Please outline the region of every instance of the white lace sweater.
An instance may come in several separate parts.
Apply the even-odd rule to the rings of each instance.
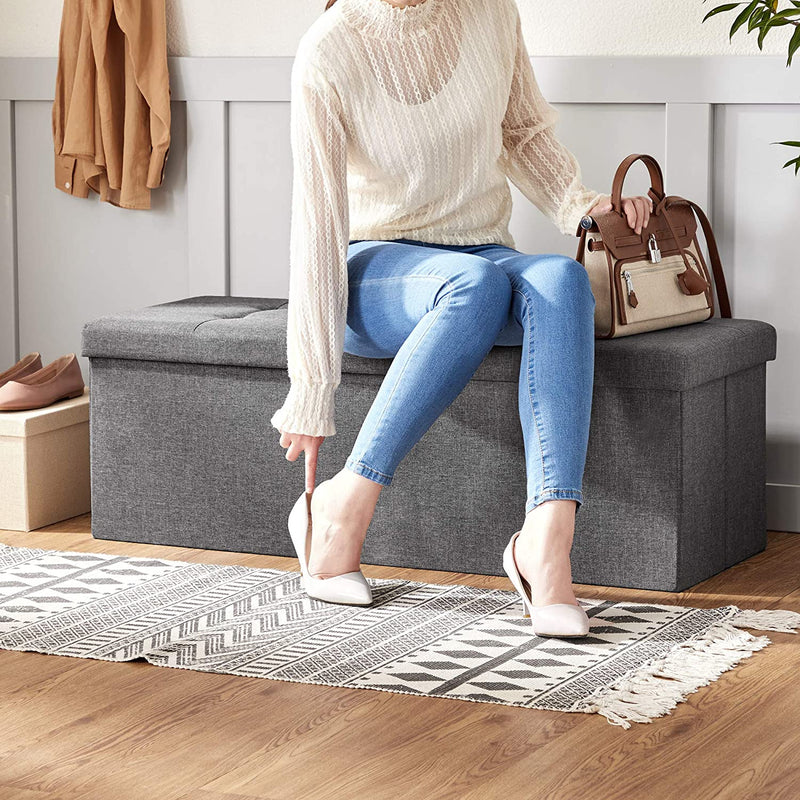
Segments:
[[[451,244],[500,243],[515,247],[508,225],[511,209],[510,179],[564,234],[577,235],[580,218],[592,207],[600,194],[582,185],[579,164],[553,131],[560,114],[540,93],[524,42],[516,0],[428,0],[401,8],[385,0],[339,0],[316,20],[301,38],[291,74],[291,142],[293,155],[287,353],[290,389],[283,405],[270,419],[277,429],[317,436],[334,436],[334,395],[340,381],[348,298],[347,252],[350,239],[408,239]]]

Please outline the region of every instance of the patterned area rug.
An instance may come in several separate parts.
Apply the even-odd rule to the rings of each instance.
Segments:
[[[370,579],[375,601],[371,608],[334,605],[307,598],[297,572],[0,545],[0,648],[115,661],[143,658],[153,665],[287,681],[376,690],[568,712],[598,713],[622,728],[663,715],[690,694],[771,642],[766,636],[754,637],[742,627],[790,632],[800,626],[800,613],[780,610],[744,611],[733,605],[712,609],[580,599],[591,621],[590,634],[577,640],[535,637],[515,592],[389,579]]]

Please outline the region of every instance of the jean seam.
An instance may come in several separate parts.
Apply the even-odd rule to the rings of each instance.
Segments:
[[[347,465],[359,465],[377,474],[390,480],[394,477],[378,470],[366,463],[359,459],[347,459]]]
[[[577,488],[567,487],[556,487],[552,488],[544,489],[535,496],[542,496],[548,494],[554,494],[563,492],[566,493],[576,493],[581,494],[582,490]]]
[[[526,511],[531,510],[528,506],[536,507],[546,499],[548,495],[554,495],[554,499],[570,499],[577,500],[581,505],[584,501],[583,490],[572,488],[553,488],[544,490],[533,497],[526,500]],[[557,496],[560,494],[570,495],[568,497],[560,498]]]
[[[373,430],[373,434],[377,434],[388,407],[413,355],[422,342],[443,309],[449,306],[452,293],[452,284],[449,279],[439,277],[447,286],[451,287],[451,291],[447,295],[447,302],[442,304],[437,304],[433,311],[430,322],[424,331],[420,336],[413,350],[408,354],[402,369],[395,382],[395,384],[381,411],[381,415],[375,423]],[[363,452],[357,457],[360,459],[367,453]],[[410,276],[413,277],[430,277],[428,276]]]
[[[524,292],[512,287],[512,290],[522,296],[525,303],[529,327],[529,354],[528,352],[529,362],[526,366],[527,380],[526,382],[534,425],[536,431],[542,469],[542,491],[544,491],[546,486],[546,476],[544,458],[544,453],[542,445],[540,429],[531,385],[533,381],[533,372],[534,354],[533,350],[534,328],[534,323],[530,300]]]

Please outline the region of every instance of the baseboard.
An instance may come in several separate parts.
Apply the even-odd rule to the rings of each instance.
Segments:
[[[767,529],[771,531],[794,532],[800,532],[800,485],[766,483]]]

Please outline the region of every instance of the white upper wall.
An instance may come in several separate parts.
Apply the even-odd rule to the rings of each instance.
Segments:
[[[702,23],[703,16],[725,0],[558,0],[554,4],[538,0],[517,0],[523,20],[524,33],[531,55],[727,55],[786,54],[793,25],[774,27],[765,38],[762,52],[756,45],[757,31],[747,34],[745,25],[729,40],[728,33],[738,11],[721,13]],[[293,56],[300,36],[324,9],[326,0],[186,0],[167,0],[168,51],[171,56]],[[58,56],[58,39],[62,6],[62,0],[1,0],[0,5],[0,57]]]

